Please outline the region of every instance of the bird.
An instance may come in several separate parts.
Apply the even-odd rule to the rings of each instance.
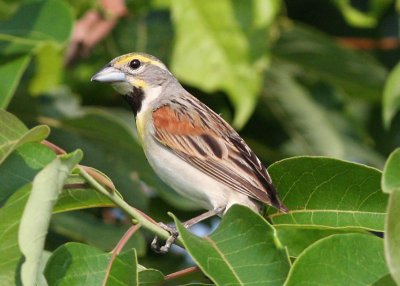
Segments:
[[[91,81],[111,84],[114,89],[124,97],[134,114],[138,136],[148,162],[158,176],[179,194],[193,201],[208,211],[184,223],[186,228],[212,216],[223,216],[232,205],[237,204],[246,206],[259,214],[267,204],[286,214],[289,210],[281,201],[266,168],[255,154],[235,130],[219,115],[187,91],[160,59],[148,54],[135,52],[119,56],[109,62],[91,78]],[[159,252],[166,253],[179,235],[174,227],[161,224],[171,235],[163,246],[159,246],[156,237],[151,246]]]

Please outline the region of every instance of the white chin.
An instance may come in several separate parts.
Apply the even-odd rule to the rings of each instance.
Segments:
[[[126,82],[116,82],[112,84],[112,87],[119,93],[123,95],[125,95],[132,92],[132,85]]]

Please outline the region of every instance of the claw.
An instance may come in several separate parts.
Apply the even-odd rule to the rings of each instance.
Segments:
[[[169,225],[165,224],[161,222],[160,224],[159,222],[160,227],[170,233],[170,235],[166,241],[166,242],[163,247],[159,245],[158,237],[156,236],[153,240],[151,244],[151,248],[157,253],[167,253],[172,245],[175,241],[179,235],[178,231],[177,231],[176,227]]]

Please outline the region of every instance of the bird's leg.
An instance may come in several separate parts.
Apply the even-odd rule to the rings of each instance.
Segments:
[[[163,223],[159,223],[160,227],[170,233],[169,237],[166,241],[165,245],[160,247],[157,236],[154,238],[151,244],[151,247],[155,252],[160,253],[167,253],[169,250],[171,246],[175,241],[179,235],[177,228],[175,226],[167,225]],[[221,207],[206,212],[187,221],[183,223],[184,228],[188,228],[195,224],[196,224],[204,220],[213,216],[221,214],[225,209],[225,207]]]

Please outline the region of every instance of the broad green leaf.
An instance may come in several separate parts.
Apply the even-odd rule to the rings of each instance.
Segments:
[[[384,276],[383,277],[376,281],[372,284],[370,285],[375,286],[394,286],[398,285],[393,280],[391,275],[389,274],[388,274]]]
[[[17,190],[28,183],[32,181],[36,174],[45,166],[53,160],[56,156],[52,150],[39,143],[33,142],[29,143],[26,143],[16,149],[16,151],[12,153],[6,159],[0,166],[0,205],[11,195]]]
[[[278,234],[279,239],[282,243],[288,250],[288,254],[292,257],[296,257],[300,255],[302,251],[315,242],[321,239],[334,234],[343,233],[343,231],[335,229],[309,229],[301,228],[290,226],[281,226],[277,225],[275,228]]]
[[[3,109],[7,108],[8,105],[11,100],[24,72],[27,67],[30,60],[30,56],[23,56],[1,64],[0,67],[0,108]]]
[[[276,209],[268,208],[271,213],[270,218],[275,225],[290,225],[319,228],[333,228],[364,229],[383,232],[387,200],[387,195],[382,193],[380,187],[381,173],[376,169],[362,165],[330,158],[318,157],[296,157],[280,161],[270,166],[268,170],[283,201],[289,209],[289,214],[276,213]]]
[[[371,57],[364,54],[347,49],[340,46],[329,37],[316,30],[302,26],[298,23],[283,29],[281,35],[273,50],[273,54],[277,56],[281,59],[295,64],[301,67],[299,73],[313,75],[326,81],[343,90],[352,97],[374,100],[380,100],[386,76],[386,72],[384,68]]]
[[[83,155],[81,151],[78,150],[72,153],[64,155],[56,158],[40,172],[35,178],[32,184],[32,191],[24,210],[19,229],[18,242],[25,259],[21,269],[21,279],[24,286],[35,285],[37,280],[41,280],[42,275],[39,271],[39,264],[42,254],[46,235],[55,202],[58,196],[61,192],[65,181],[74,166],[81,160]]]
[[[384,242],[385,240],[385,254],[388,267],[391,275],[394,281],[396,281],[397,285],[400,285],[400,224],[399,220],[400,216],[400,189],[395,190],[389,195],[388,212],[386,220],[385,233]]]
[[[235,6],[231,1],[225,0],[212,2],[187,0],[173,0],[172,5],[172,18],[176,33],[171,65],[172,71],[183,81],[208,92],[223,90],[227,93],[236,110],[234,125],[240,128],[244,125],[253,111],[262,83],[261,69],[256,65],[266,61],[265,52],[263,56],[251,54],[252,45],[257,46],[258,42],[250,42],[245,32],[241,29],[239,15],[249,15],[252,20],[254,0],[241,6],[240,13],[235,12]],[[253,27],[266,24],[269,20],[262,20],[258,16],[256,21],[251,22],[247,27]],[[257,40],[260,42],[266,41],[267,31]],[[260,15],[264,19],[265,15]],[[259,56],[255,59],[251,57]],[[265,67],[265,63],[260,65]]]
[[[148,200],[141,180],[151,187],[156,189],[160,195],[173,205],[185,209],[190,209],[199,208],[195,204],[187,200],[183,199],[162,182],[154,173],[147,161],[142,148],[138,142],[136,135],[134,118],[133,114],[110,110],[111,111],[92,108],[84,110],[84,115],[74,118],[64,120],[58,124],[62,129],[62,135],[60,130],[55,130],[51,133],[56,135],[58,140],[62,141],[65,147],[72,148],[82,148],[87,156],[85,164],[100,169],[111,178],[122,195],[127,202],[137,207],[144,208],[146,207]],[[69,140],[64,140],[67,133]]]
[[[16,191],[7,201],[5,205],[0,208],[0,280],[3,285],[16,285],[16,279],[17,267],[21,257],[21,253],[18,246],[18,230],[23,210],[30,193],[31,185],[29,184]]]
[[[388,272],[384,259],[382,239],[369,234],[338,234],[320,240],[309,247],[296,259],[291,269],[285,285],[289,286],[294,285],[362,285],[370,285],[374,282],[385,276]]]
[[[64,67],[63,66],[63,54],[59,48],[54,44],[51,41],[40,46],[38,50],[34,59],[36,69],[34,76],[31,80],[29,88],[30,92],[34,95],[39,95],[45,92],[50,91],[54,89],[59,85]]]
[[[106,253],[87,245],[76,243],[66,243],[54,251],[47,264],[45,271],[45,277],[50,285],[73,285],[77,286],[82,285],[101,285],[105,276],[108,263],[111,257],[111,253]],[[136,253],[132,250],[127,253],[121,253],[114,261],[107,285],[131,285],[132,278],[136,276],[139,280],[139,285],[148,285],[146,286],[158,285],[164,280],[162,274],[157,271],[145,268],[137,263]],[[160,274],[159,279],[150,280],[156,277],[156,273]],[[147,272],[145,276],[141,276],[141,272]]]
[[[105,251],[111,251],[128,229],[130,225],[118,225],[107,223],[86,212],[70,212],[66,213],[60,213],[53,216],[51,222],[50,228],[55,232],[61,234],[74,240],[84,242]],[[143,232],[138,231],[130,238],[125,246],[125,249],[135,248],[138,255],[141,256],[145,255],[147,245],[142,233]]]
[[[100,207],[113,207],[114,205],[108,198],[100,194],[95,190],[85,185],[85,188],[71,185],[67,188],[64,186],[63,192],[59,195],[58,199],[54,207],[53,212],[56,213],[87,208]],[[83,185],[85,181],[81,179],[76,180],[74,177],[74,180],[69,180],[65,183],[78,182],[83,182],[81,183],[77,183]]]
[[[4,110],[0,110],[0,164],[6,159],[8,155],[12,153],[17,147],[25,143],[30,142],[39,142],[46,138],[50,132],[49,127],[43,125],[37,126],[29,130],[25,126],[21,121],[13,115]]]
[[[217,285],[281,285],[285,279],[290,267],[288,257],[282,245],[277,236],[275,229],[260,216],[244,206],[238,205],[233,205],[224,216],[217,230],[209,236],[200,238],[191,233],[183,227],[182,223],[175,219],[181,238],[185,247],[195,261],[205,274]]]
[[[391,122],[396,113],[400,107],[400,61],[390,73],[386,81],[383,93],[383,101],[382,106],[383,110],[382,110],[384,125],[385,123],[386,128],[389,128]]]
[[[27,1],[24,6],[23,4],[10,20],[1,22],[0,27],[0,51],[4,54],[9,54],[26,53],[31,51],[44,41],[46,42],[50,41],[60,45],[64,44],[68,39],[72,30],[73,20],[72,11],[66,2],[62,0],[54,0],[52,1]]]
[[[382,188],[383,192],[387,193],[391,193],[395,191],[400,191],[400,148],[397,149],[391,153],[385,165],[382,177]]]
[[[279,119],[286,128],[297,148],[302,154],[317,155],[324,155],[338,157],[343,157],[344,153],[344,147],[341,139],[333,124],[329,121],[328,116],[324,109],[315,102],[307,91],[298,84],[292,76],[278,66],[273,66],[273,70],[267,74],[266,82],[266,86],[263,97],[267,104],[271,105],[274,110],[279,109]]]

